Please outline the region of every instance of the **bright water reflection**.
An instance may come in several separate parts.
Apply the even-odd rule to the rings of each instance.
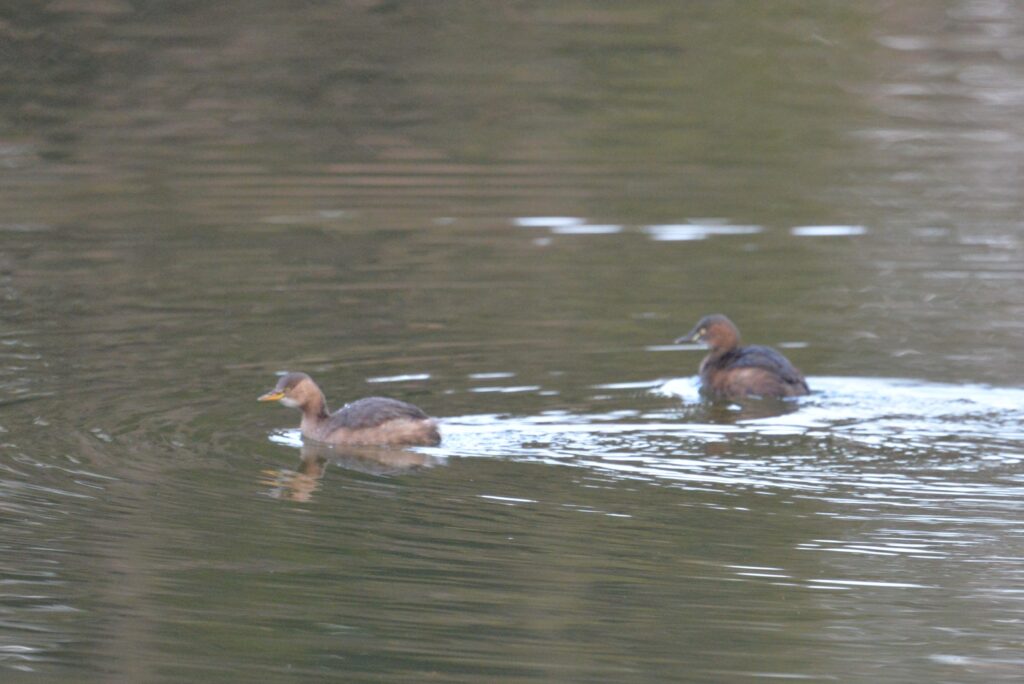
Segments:
[[[942,491],[951,496],[971,493],[971,484],[938,481],[934,476],[913,483],[906,474],[919,470],[958,474],[1017,466],[1024,456],[1023,390],[882,379],[813,377],[814,395],[794,401],[723,405],[702,402],[695,379],[605,384],[598,389],[628,392],[647,387],[659,395],[682,398],[682,405],[647,410],[623,409],[601,414],[571,414],[556,410],[534,417],[469,416],[445,420],[445,447],[427,451],[465,457],[511,457],[613,471],[621,477],[658,478],[705,487],[714,485],[792,488],[822,491],[839,484],[876,490],[885,487],[886,472],[898,471],[891,485],[911,496],[916,488],[921,495]],[[1022,494],[1015,487],[988,491],[1000,497]],[[764,458],[736,458],[744,450],[765,454]]]

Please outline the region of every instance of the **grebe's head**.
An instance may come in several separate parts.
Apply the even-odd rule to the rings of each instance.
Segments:
[[[322,404],[324,400],[321,390],[307,374],[299,372],[290,372],[280,377],[274,389],[258,397],[258,401],[278,401],[284,405],[304,410],[315,403]]]
[[[686,342],[705,344],[713,350],[731,349],[739,345],[739,332],[735,325],[725,316],[720,314],[712,314],[702,318],[689,333],[675,340],[676,344]]]

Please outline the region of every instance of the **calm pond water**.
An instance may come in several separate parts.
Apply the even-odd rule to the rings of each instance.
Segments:
[[[157,682],[659,682],[668,681],[1019,682],[1024,664],[1024,236],[1021,161],[1024,150],[1024,11],[1004,0],[821,2],[448,2],[223,3],[62,0],[8,3],[0,11],[0,669],[2,681]],[[438,448],[335,453],[300,443],[295,412],[255,402],[283,370],[306,370],[321,383],[332,406],[373,393],[413,401],[441,419],[445,440]],[[751,342],[777,345],[807,373],[814,394],[789,404],[706,404],[695,389],[700,350],[670,344],[704,313],[728,312]]]

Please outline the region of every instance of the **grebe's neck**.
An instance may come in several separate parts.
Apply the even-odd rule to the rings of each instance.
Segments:
[[[300,428],[303,434],[312,434],[320,424],[328,419],[330,415],[327,406],[325,399],[322,392],[315,398],[302,406],[302,416]]]
[[[738,344],[734,343],[728,346],[722,345],[716,346],[709,349],[707,354],[702,361],[699,368],[699,372],[703,374],[716,364],[720,362],[726,356],[738,348]]]

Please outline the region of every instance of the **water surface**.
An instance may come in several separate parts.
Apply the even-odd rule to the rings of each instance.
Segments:
[[[0,589],[0,664],[4,681],[653,681],[1016,682],[1024,662],[1022,497],[1024,280],[1019,173],[1024,15],[1008,2],[689,4],[646,0],[632,3],[263,3],[244,12],[223,5],[98,2],[15,3],[0,16]],[[376,393],[415,402],[440,419],[446,440],[438,448],[338,452],[301,445],[294,412],[254,401],[286,369],[310,372],[334,405]],[[750,342],[776,345],[806,372],[814,394],[789,403],[708,404],[696,391],[699,350],[670,343],[705,313],[727,312]]]

